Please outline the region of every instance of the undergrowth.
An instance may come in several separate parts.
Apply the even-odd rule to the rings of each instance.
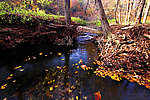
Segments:
[[[15,15],[14,14],[22,17],[22,20],[20,20],[24,23],[30,20],[32,20],[33,17],[37,17],[41,18],[45,20],[49,20],[53,19],[58,20],[62,18],[64,19],[64,16],[59,15],[47,14],[46,15],[45,10],[41,10],[38,8],[37,8],[33,10],[27,9],[26,6],[15,6],[15,7],[6,2],[0,2],[0,15],[2,20],[5,19],[4,16],[10,14],[11,16],[11,14]],[[76,22],[78,24],[85,26],[87,24],[86,21],[82,20],[82,19],[75,17],[71,17],[72,21]],[[14,20],[12,19],[10,19],[9,22],[10,23]],[[6,22],[8,22],[7,20]],[[1,21],[0,23],[2,23]]]

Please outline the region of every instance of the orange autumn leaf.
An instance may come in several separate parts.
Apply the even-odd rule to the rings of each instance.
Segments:
[[[101,95],[99,90],[98,92],[94,93],[95,97],[95,100],[101,100]]]
[[[12,78],[13,77],[7,77],[6,81],[7,80],[8,80]]]
[[[63,53],[58,53],[59,56],[63,55],[61,54]]]
[[[0,89],[5,89],[7,86],[7,84],[3,84],[5,85],[2,85]]]
[[[43,55],[43,53],[39,53],[39,55]]]
[[[78,73],[78,71],[74,72],[77,73]]]

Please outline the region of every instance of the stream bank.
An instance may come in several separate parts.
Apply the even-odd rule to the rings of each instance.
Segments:
[[[13,48],[15,48],[22,44],[33,45],[40,44],[46,42],[57,45],[71,46],[73,42],[73,39],[78,36],[77,27],[79,25],[74,22],[72,22],[72,25],[67,26],[64,18],[54,19],[52,18],[47,20],[39,17],[31,16],[27,16],[11,14],[1,15],[0,18],[0,49]],[[25,18],[26,20],[23,19]]]

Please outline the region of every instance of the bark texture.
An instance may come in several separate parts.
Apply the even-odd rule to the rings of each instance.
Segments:
[[[130,3],[128,2],[131,0],[127,0],[127,9],[126,13],[125,24],[127,21],[128,16],[129,8]]]
[[[139,9],[140,11],[139,15],[137,17],[136,24],[141,24],[141,20],[144,7],[145,3],[146,0],[142,0],[141,4],[141,8]]]
[[[150,6],[150,1],[148,1],[145,13],[143,21],[143,23],[146,23],[146,20],[149,12]]]
[[[131,21],[130,20],[130,17],[133,4],[133,2],[134,1],[130,0],[130,5],[129,9],[127,22]]]
[[[105,34],[104,33],[105,37],[106,38],[110,38],[111,36],[111,28],[106,17],[103,7],[101,0],[97,0],[99,6],[100,18],[101,23],[102,27],[102,31],[103,30]]]
[[[65,17],[67,21],[67,24],[70,25],[71,23],[71,15],[70,4],[70,0],[65,0]]]
[[[118,24],[117,16],[117,12],[120,1],[121,0],[117,0],[117,3],[115,11],[115,16],[116,24]]]

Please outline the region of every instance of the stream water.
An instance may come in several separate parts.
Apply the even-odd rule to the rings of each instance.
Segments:
[[[98,57],[97,54],[98,51],[95,44],[90,41],[93,37],[97,36],[96,34],[88,33],[84,33],[84,35],[77,38],[76,44],[72,47],[61,47],[48,44],[44,44],[36,46],[23,47],[16,50],[6,50],[0,52],[0,86],[4,86],[0,90],[0,100],[7,98],[7,100],[79,100],[77,99],[86,100],[95,100],[95,95],[99,90],[103,100],[150,100],[150,91],[143,86],[141,86],[136,83],[132,83],[126,80],[125,79],[119,82],[115,81],[108,77],[104,78],[94,75],[93,71],[97,66],[93,64],[94,60]],[[84,70],[83,66],[90,67],[90,70]]]

